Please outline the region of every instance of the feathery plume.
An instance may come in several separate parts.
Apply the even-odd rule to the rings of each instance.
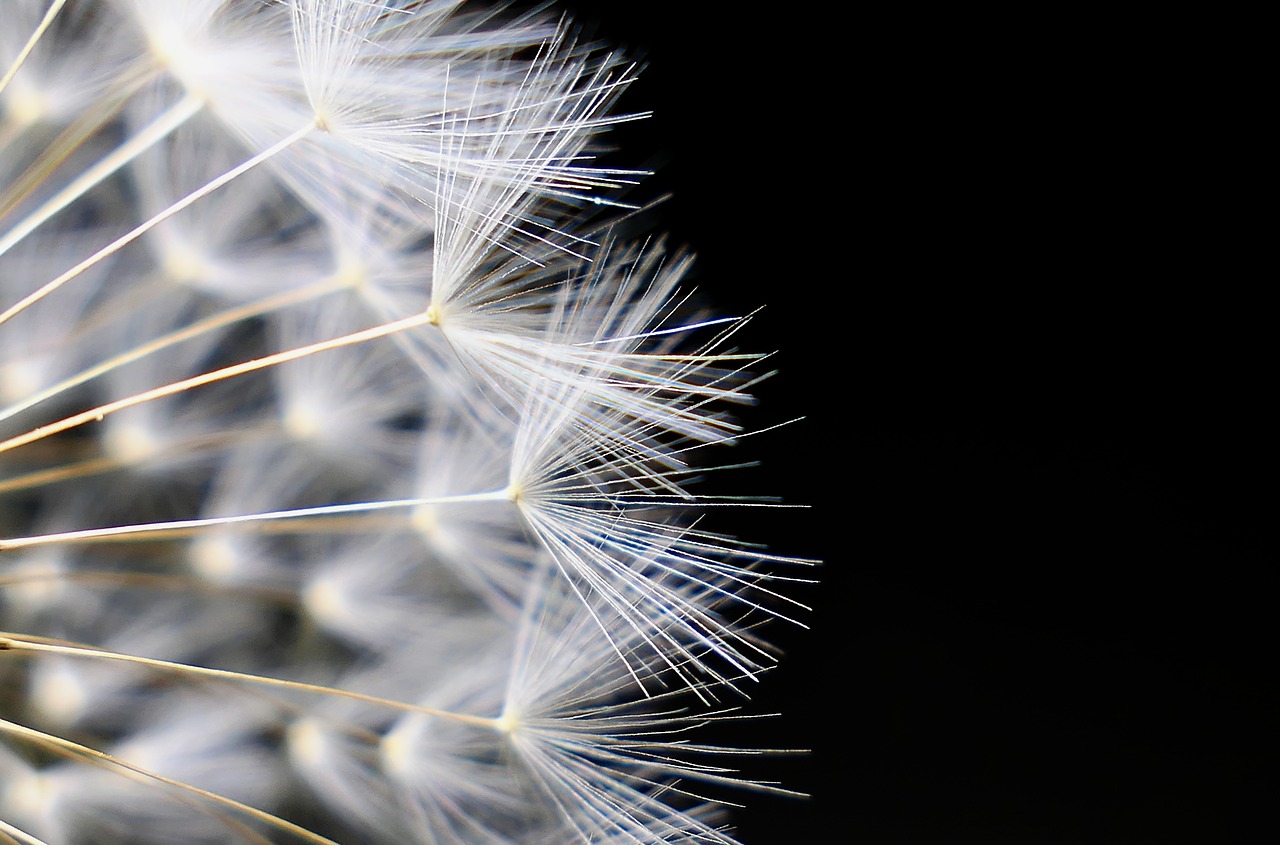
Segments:
[[[731,347],[745,320],[704,315],[683,288],[692,257],[657,238],[632,245],[609,215],[641,173],[600,164],[594,156],[608,127],[645,116],[616,111],[637,66],[546,12],[434,0],[12,0],[0,40],[0,843],[57,844],[129,842],[733,844],[727,790],[787,791],[740,774],[726,761],[751,752],[697,739],[705,725],[754,715],[727,703],[775,663],[764,621],[802,623],[803,606],[786,594],[811,561],[770,553],[701,525],[709,509],[771,506],[760,498],[703,492],[705,480],[737,464],[713,457],[746,435],[729,413],[750,399],[762,358]]]

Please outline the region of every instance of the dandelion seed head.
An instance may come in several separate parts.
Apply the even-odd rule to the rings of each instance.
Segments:
[[[50,723],[61,725],[75,725],[93,704],[92,692],[85,687],[83,676],[71,664],[57,663],[52,668],[36,674],[28,694],[29,705]]]
[[[148,461],[160,454],[163,450],[165,443],[163,436],[150,427],[143,418],[112,420],[102,438],[104,451],[122,465],[144,467]]]
[[[290,402],[283,415],[283,424],[287,433],[296,440],[303,441],[315,439],[320,436],[324,428],[324,406],[311,402],[298,396]]]
[[[197,90],[196,81],[209,70],[200,61],[204,53],[188,36],[176,20],[162,17],[150,25],[146,32],[147,45],[157,65],[166,69],[182,82],[189,91]]]
[[[642,173],[600,164],[606,131],[643,115],[615,111],[638,68],[544,8],[410,0],[18,0],[0,37],[0,316],[0,836],[55,845],[328,841],[407,845],[737,845],[717,816],[720,788],[772,789],[707,760],[737,750],[697,742],[697,731],[726,712],[716,703],[774,662],[757,621],[795,621],[802,606],[784,593],[802,559],[770,554],[701,526],[705,510],[756,502],[703,491],[700,466],[715,480],[724,463],[703,456],[742,438],[731,407],[749,402],[756,356],[735,349],[742,320],[704,316],[681,289],[692,258],[658,238],[629,244],[626,190]]]
[[[45,612],[58,608],[61,603],[69,599],[70,588],[65,578],[71,569],[57,549],[36,549],[28,553],[19,562],[4,571],[13,581],[0,590],[0,600],[15,617],[22,619],[31,619]]]
[[[211,266],[205,255],[191,243],[170,239],[166,244],[160,266],[165,276],[176,285],[193,285],[210,275]]]
[[[311,768],[321,766],[327,758],[329,753],[327,733],[318,718],[305,717],[292,722],[288,725],[286,740],[290,756],[301,768]]]
[[[352,608],[344,591],[344,586],[332,577],[320,576],[306,586],[302,595],[303,605],[311,615],[323,624],[332,623],[340,624],[352,616]]]
[[[226,584],[235,583],[246,568],[252,569],[254,564],[251,559],[246,560],[235,538],[226,534],[210,533],[199,537],[191,543],[187,555],[190,567],[194,573],[214,583]]]
[[[519,712],[515,707],[513,702],[508,702],[503,711],[494,724],[494,728],[499,732],[508,735],[514,735],[521,729],[521,716]]]
[[[430,542],[435,542],[444,538],[440,516],[439,507],[431,504],[424,504],[413,507],[411,517],[412,525],[419,535]]]
[[[417,763],[415,754],[416,726],[403,723],[394,730],[383,737],[378,746],[379,758],[382,765],[389,775],[394,778],[406,778],[415,770]]]
[[[40,360],[28,359],[26,360],[8,360],[0,364],[0,399],[7,403],[17,402],[39,390],[47,381],[47,364],[43,367]]]
[[[6,771],[6,782],[0,786],[0,807],[4,810],[3,815],[42,831],[54,829],[53,820],[57,815],[59,803],[64,798],[58,780],[33,768],[25,768],[19,772]]]
[[[25,128],[40,122],[53,113],[52,103],[48,95],[37,87],[26,83],[25,79],[14,83],[3,100],[6,121],[20,128]]]

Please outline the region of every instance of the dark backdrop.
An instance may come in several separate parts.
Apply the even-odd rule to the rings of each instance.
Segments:
[[[659,223],[698,252],[697,286],[723,311],[740,314],[764,304],[745,345],[779,352],[751,424],[809,418],[742,446],[765,460],[743,488],[813,505],[810,511],[746,519],[734,528],[780,552],[822,557],[821,588],[798,591],[813,606],[812,629],[774,628],[787,657],[754,702],[785,717],[750,727],[747,742],[815,750],[765,767],[814,797],[808,802],[746,797],[739,830],[745,845],[817,842],[1157,843],[1238,841],[1275,801],[1275,519],[1276,449],[1274,260],[1265,254],[1256,106],[1247,82],[1261,72],[1238,22],[1054,12],[985,15],[921,10],[847,20],[774,4],[754,15],[745,4],[569,3],[607,39],[633,48],[649,65],[621,105],[657,114],[615,134],[634,162],[657,168],[644,196],[673,192]]]

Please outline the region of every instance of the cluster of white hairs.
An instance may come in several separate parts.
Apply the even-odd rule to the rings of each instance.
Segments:
[[[532,845],[736,842],[723,810],[733,787],[782,791],[738,774],[730,750],[698,738],[706,722],[753,717],[739,694],[775,661],[758,623],[800,615],[781,583],[808,578],[802,560],[772,555],[703,526],[706,510],[761,502],[689,491],[693,478],[729,465],[699,457],[742,436],[727,410],[748,398],[760,357],[734,351],[740,319],[716,319],[693,310],[680,286],[689,256],[616,236],[621,188],[640,174],[599,165],[601,131],[624,119],[613,105],[635,69],[544,10],[488,9],[448,0],[4,0],[0,27],[0,843],[528,843]]]

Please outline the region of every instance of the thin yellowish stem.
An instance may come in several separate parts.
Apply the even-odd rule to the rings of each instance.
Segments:
[[[0,833],[4,838],[3,842],[10,843],[18,843],[18,845],[49,845],[44,841],[0,819]]]
[[[403,711],[425,714],[485,728],[494,728],[498,720],[418,705],[324,686],[226,670],[221,670],[119,653],[82,646],[68,646],[43,638],[0,631],[0,652],[48,654],[128,663],[183,675],[213,678],[225,681],[254,684],[350,699]]]
[[[52,23],[61,9],[65,4],[66,0],[53,0],[48,10],[18,55],[0,80],[0,92],[1,94],[22,66]]]
[[[317,124],[312,121],[270,147],[202,187],[194,191],[40,288],[17,303],[0,315],[1,324],[45,297],[102,260],[110,256],[155,227],[219,188],[283,151],[309,134],[317,128]]]
[[[201,98],[188,94],[135,135],[104,157],[23,219],[0,239],[0,255],[4,254],[43,224],[94,187],[170,134],[202,110],[204,103]]]
[[[269,536],[336,535],[349,535],[357,532],[383,535],[395,531],[413,534],[417,529],[410,515],[394,516],[374,513],[329,517],[316,517],[269,522],[242,523],[227,527]],[[160,529],[142,534],[120,534],[104,537],[96,537],[80,541],[98,544],[129,544],[185,541],[203,532],[206,528],[172,528]],[[0,551],[7,549],[0,541]]]
[[[109,455],[76,460],[55,451],[52,458],[61,462],[55,466],[29,472],[0,481],[0,495],[32,489],[70,480],[78,480],[139,465],[140,460],[152,460],[177,455],[187,459],[221,449],[226,449],[278,431],[277,426],[263,426],[256,429],[230,430],[213,434],[208,434],[167,443],[157,451],[145,453],[145,457]]]
[[[157,399],[177,394],[190,389],[274,366],[324,351],[354,345],[426,325],[431,322],[424,313],[335,338],[233,365],[156,388],[100,406],[28,432],[0,443],[0,454],[90,422],[99,422],[107,415]]]
[[[47,336],[32,335],[27,338],[22,346],[23,351],[31,355],[54,353],[58,354],[82,344],[92,344],[94,333],[144,309],[173,288],[173,282],[157,269],[130,279],[123,289],[95,306],[90,312],[81,316],[74,328],[65,334],[51,333]],[[25,394],[19,399],[10,398],[10,402],[27,402]],[[12,412],[17,414],[21,408]]]
[[[154,573],[136,573],[84,570],[68,572],[46,571],[26,572],[10,575],[0,575],[0,590],[50,583],[57,584],[72,583],[82,586],[126,587],[189,594],[193,592],[207,593],[217,597],[251,601],[283,607],[292,607],[298,604],[297,591],[272,588],[215,584],[205,579],[195,577]]]
[[[46,449],[41,457],[44,462],[53,461],[56,465],[31,471],[0,481],[0,495],[42,487],[65,481],[78,480],[123,469],[134,468],[145,462],[179,458],[186,460],[227,450],[255,441],[264,442],[281,431],[278,424],[266,423],[255,428],[229,429],[164,443],[157,449],[133,455],[99,454],[96,446],[92,448],[93,457],[74,458],[89,451],[81,444],[79,449],[73,449],[70,444],[50,443],[54,448]]]
[[[137,91],[155,78],[155,68],[148,65],[135,65],[121,73],[110,88],[99,95],[50,143],[41,149],[36,159],[28,165],[19,177],[0,191],[0,218],[6,217],[35,192],[48,184],[52,174],[92,137],[103,129]]]
[[[0,719],[0,732],[23,738],[42,746],[69,752],[74,755],[105,764],[206,800],[255,819],[317,845],[340,845],[334,841],[267,812],[207,790],[173,779],[64,738],[33,729],[4,719]]]
[[[360,502],[220,517],[116,526],[0,540],[0,551],[46,545],[74,543],[161,532],[170,535],[174,532],[192,533],[203,529],[256,523],[371,512],[431,505],[503,501],[510,500],[510,493],[505,489],[453,496]]]
[[[22,490],[28,490],[67,480],[84,478],[118,469],[122,462],[114,458],[95,458],[28,473],[0,481],[0,495]]]
[[[155,353],[248,318],[259,316],[302,302],[308,301],[350,285],[350,280],[336,276],[282,294],[218,313],[106,360],[0,411],[0,422],[62,393],[123,366]]]

